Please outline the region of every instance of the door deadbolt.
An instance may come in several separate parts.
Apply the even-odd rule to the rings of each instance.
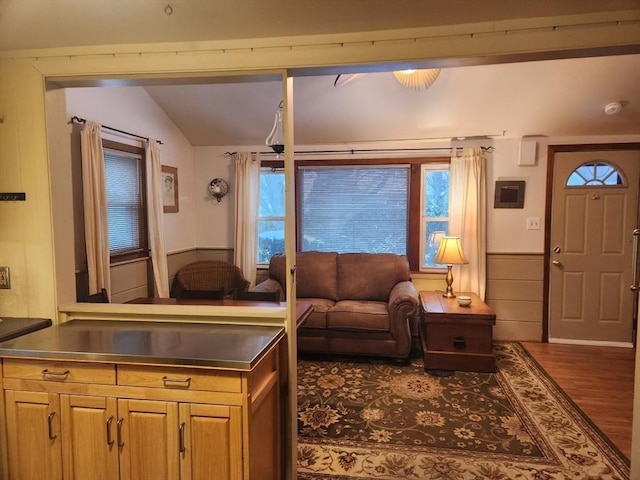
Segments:
[[[555,252],[553,253],[559,253],[561,252],[561,248],[559,246],[555,246],[557,247],[554,247],[553,251]]]

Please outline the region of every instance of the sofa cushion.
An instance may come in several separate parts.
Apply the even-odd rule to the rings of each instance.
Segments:
[[[297,282],[296,287],[297,297],[315,297],[335,300],[337,295],[337,265],[336,258],[338,254],[334,252],[324,252],[311,251],[297,253]]]
[[[340,254],[337,259],[337,276],[338,285],[337,300],[371,300],[387,302],[392,289],[398,282],[410,280],[410,270],[406,256],[391,254],[351,253],[347,254]]]
[[[296,275],[297,281],[296,290],[298,298],[308,297],[309,298],[323,298],[335,300],[337,293],[337,269],[336,258],[338,254],[334,252],[323,252],[311,251],[309,252],[298,252],[296,256]],[[286,274],[285,255],[280,254],[276,254],[271,259],[269,267],[269,277],[277,280],[284,288],[286,284]]]
[[[387,304],[383,302],[361,301],[344,300],[336,303],[327,313],[327,328],[330,329],[381,332],[389,331],[390,327],[390,322]]]
[[[311,303],[313,306],[313,310],[303,325],[303,327],[325,329],[327,328],[327,312],[336,304],[332,300],[320,298],[304,298],[298,297],[297,301]]]

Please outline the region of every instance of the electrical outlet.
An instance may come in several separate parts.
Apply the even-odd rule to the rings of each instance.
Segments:
[[[527,230],[540,230],[541,226],[540,225],[540,217],[528,217],[527,220]]]
[[[0,289],[9,289],[11,288],[10,281],[10,270],[8,266],[0,266]]]

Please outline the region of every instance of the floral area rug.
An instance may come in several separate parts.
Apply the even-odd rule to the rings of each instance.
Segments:
[[[497,362],[496,374],[462,372],[446,377],[432,376],[424,372],[421,360],[413,360],[410,365],[400,367],[381,362],[366,363],[306,360],[298,361],[298,441],[297,466],[299,479],[386,479],[469,480],[528,480],[629,479],[629,462],[576,407],[518,343],[500,342],[494,345]]]

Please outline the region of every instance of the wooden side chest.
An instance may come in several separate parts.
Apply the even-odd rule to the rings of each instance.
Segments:
[[[495,313],[476,295],[472,293],[460,293],[472,297],[472,305],[465,307],[458,305],[456,299],[443,297],[440,292],[433,292],[423,291],[419,293],[421,306],[420,334],[424,358],[425,370],[452,370],[486,372],[495,372],[495,359],[492,349],[492,329],[495,322]]]

